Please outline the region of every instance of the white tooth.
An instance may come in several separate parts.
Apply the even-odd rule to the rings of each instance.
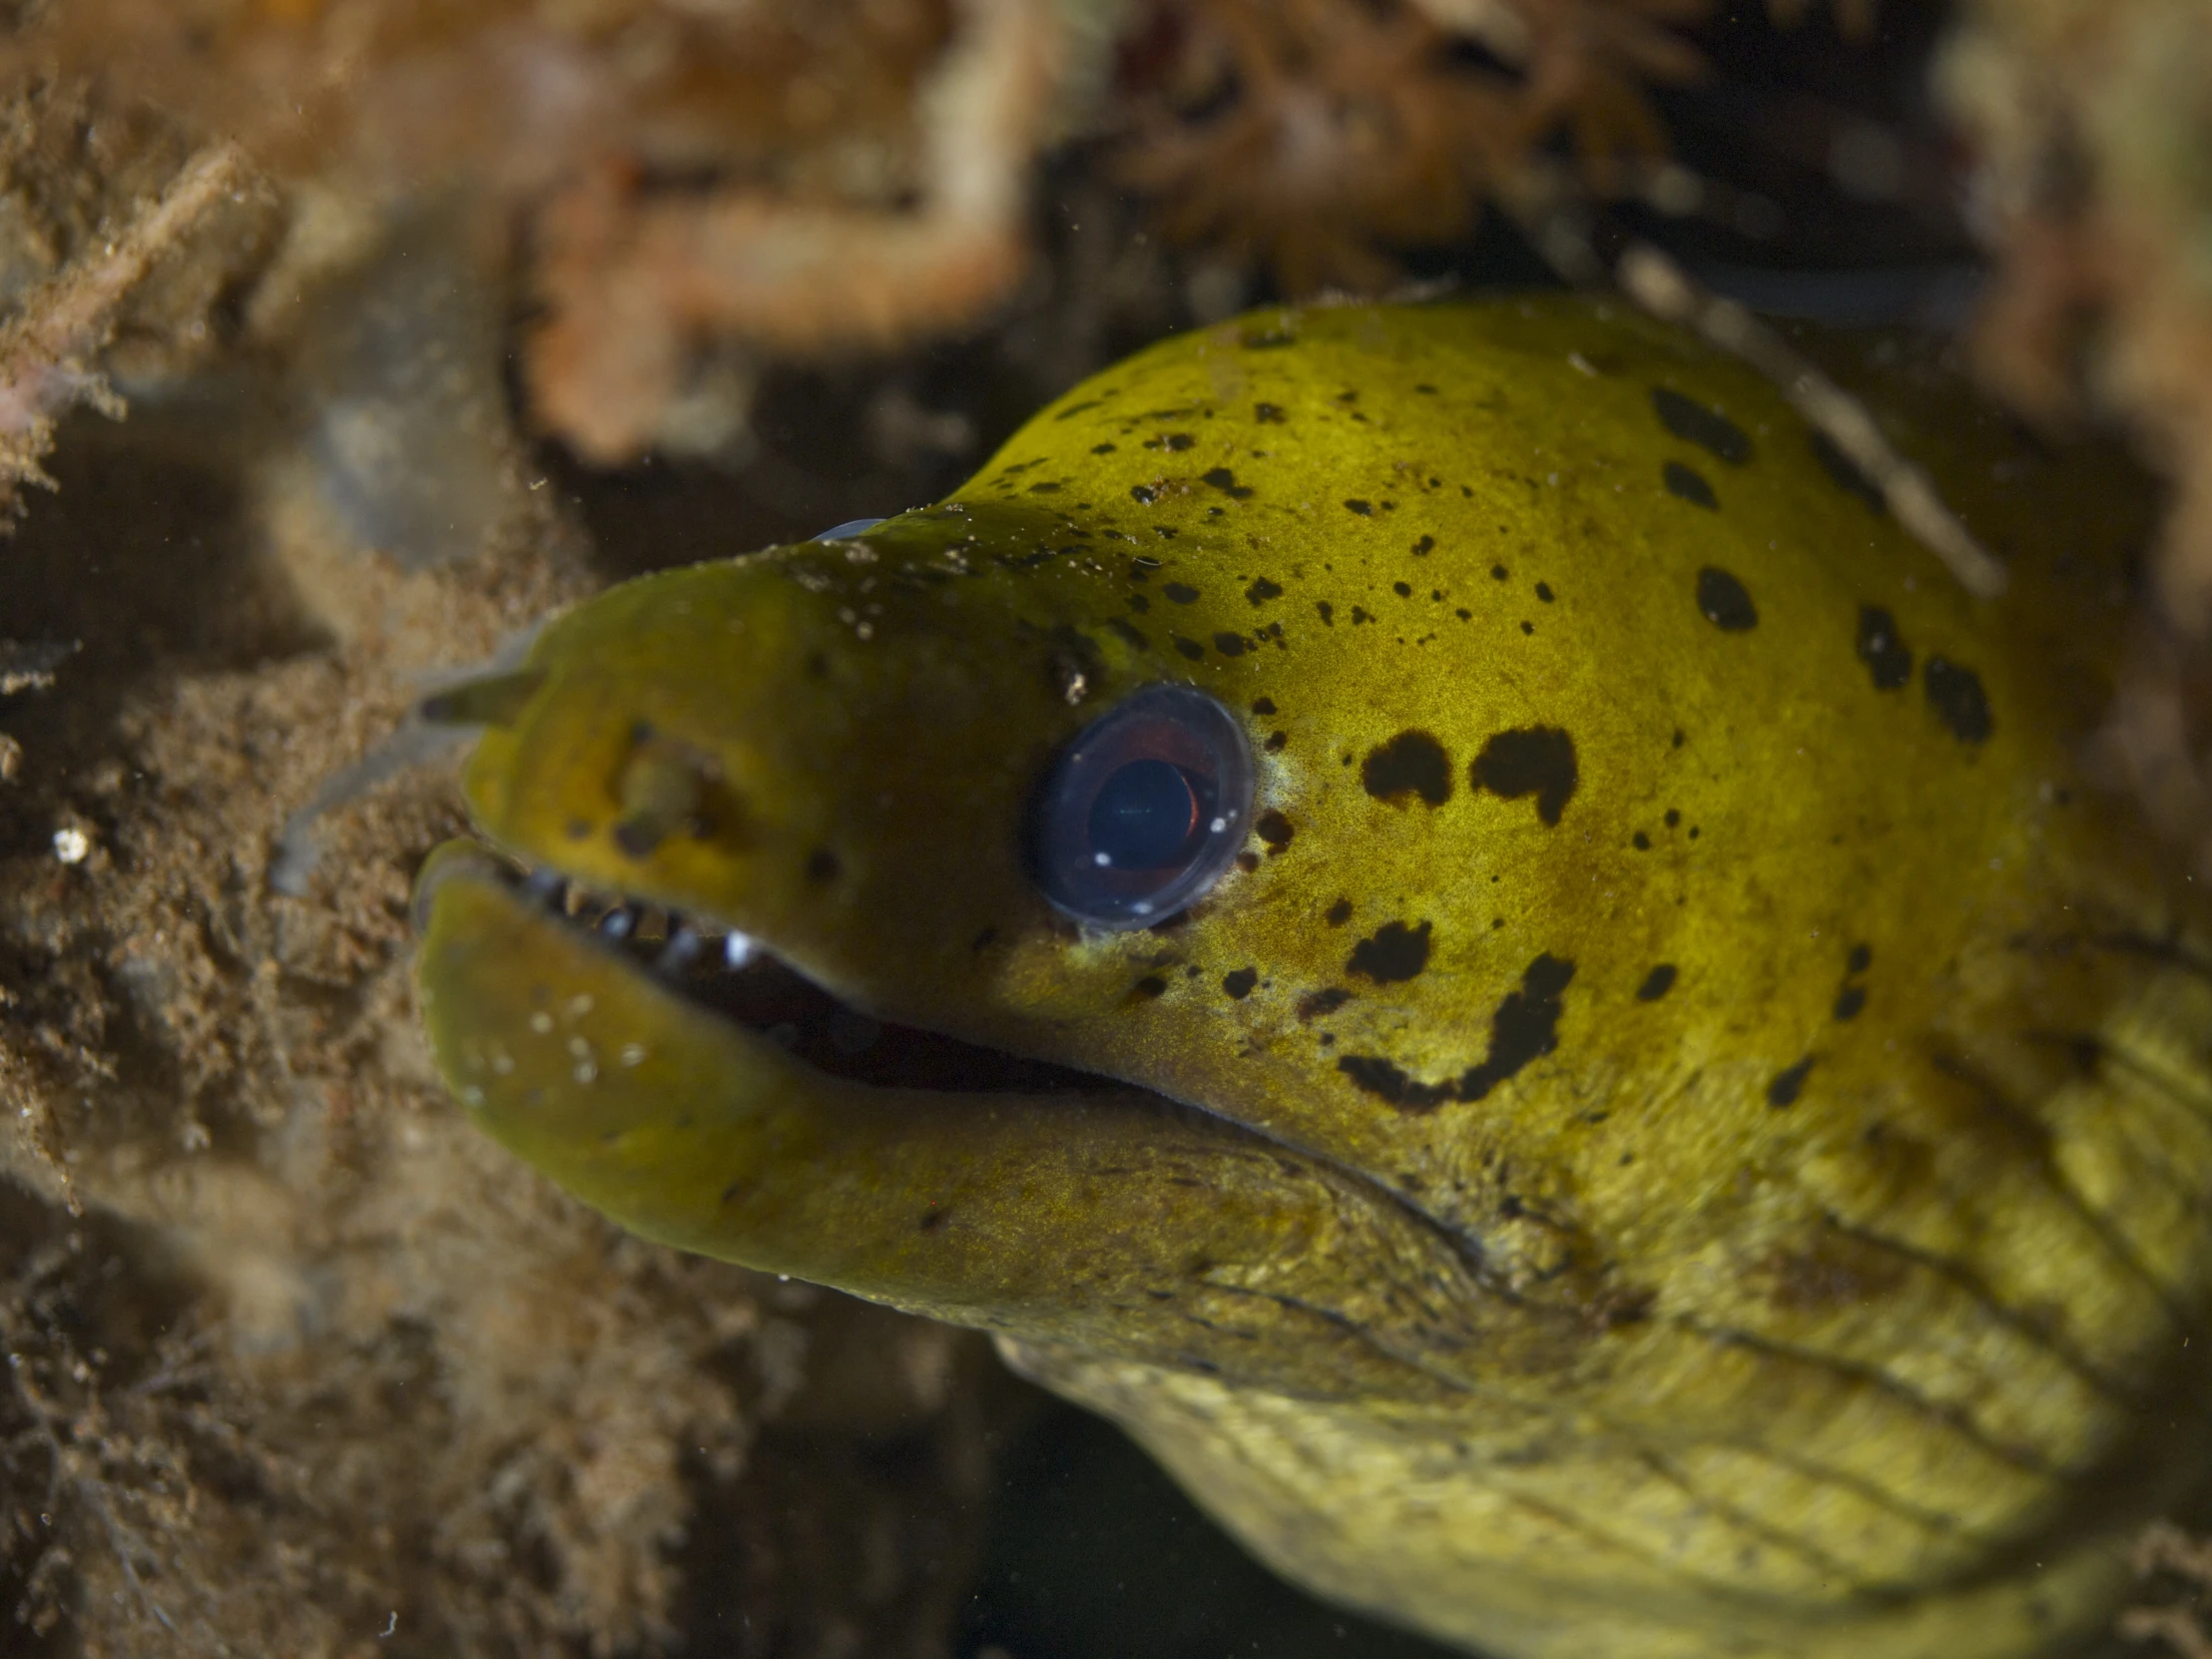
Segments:
[[[699,933],[688,924],[682,924],[675,929],[656,964],[659,970],[666,973],[679,972],[689,965],[703,947],[704,941]]]
[[[747,966],[757,953],[758,947],[750,936],[738,931],[733,931],[726,935],[724,942],[724,953],[726,966],[733,971]]]

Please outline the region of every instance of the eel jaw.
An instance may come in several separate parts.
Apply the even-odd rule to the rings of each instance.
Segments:
[[[1150,1092],[892,1026],[875,1030],[768,957],[739,972],[704,976],[714,1007],[625,956],[636,947],[578,925],[483,846],[456,841],[434,851],[417,882],[418,992],[437,1068],[476,1124],[580,1200],[647,1239],[1023,1339],[1325,1397],[1435,1399],[1439,1368],[1496,1347],[1502,1309],[1457,1240],[1385,1196],[1372,1181]]]
[[[415,899],[418,927],[426,917],[438,886],[460,874],[497,880],[549,919],[601,948],[608,972],[650,973],[658,983],[701,1011],[763,1037],[817,1073],[872,1086],[951,1093],[1072,1092],[1112,1087],[1107,1079],[912,1026],[882,1020],[851,1005],[799,969],[762,940],[652,901],[608,895],[549,866],[519,870],[480,848],[467,855],[457,842],[453,854],[426,868]]]
[[[455,840],[435,850],[419,875],[412,909],[420,941],[417,981],[438,1070],[478,1126],[586,1202],[642,1236],[767,1268],[820,1278],[817,1268],[782,1258],[775,1228],[732,1225],[768,1135],[776,1168],[802,1164],[819,1177],[828,1128],[854,1113],[933,1112],[963,1098],[1049,1102],[1115,1088],[1103,1080],[908,1027],[883,1024],[843,1004],[743,934],[714,935],[678,913],[594,894],[553,871],[526,872],[478,843]]]

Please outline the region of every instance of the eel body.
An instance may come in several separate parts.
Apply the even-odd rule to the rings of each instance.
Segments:
[[[483,1127],[586,1201],[645,1236],[989,1330],[1031,1376],[1120,1421],[1261,1557],[1321,1593],[1502,1659],[2025,1659],[2106,1629],[2127,1589],[2129,1539],[2205,1486],[2212,1289],[2212,953],[2200,902],[2080,760],[2117,666],[2136,511],[2124,481],[2035,447],[1901,362],[1865,375],[1893,435],[2010,570],[2003,597],[1968,598],[1764,381],[1688,339],[1591,301],[1559,298],[1269,313],[1157,345],[1046,408],[956,495],[863,533],[632,581],[550,625],[526,668],[449,697],[443,713],[484,723],[466,786],[482,844],[441,849],[420,884],[422,1003],[442,1074]],[[1189,840],[1144,853],[1162,790],[1203,776]],[[1194,887],[1113,884],[1139,855],[1192,861]],[[742,939],[715,973],[693,964],[699,936]]]

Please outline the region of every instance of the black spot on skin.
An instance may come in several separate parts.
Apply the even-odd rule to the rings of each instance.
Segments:
[[[1696,601],[1701,614],[1723,632],[1745,632],[1757,627],[1758,613],[1747,590],[1734,575],[1717,567],[1707,566],[1699,571],[1696,583]]]
[[[1463,1074],[1458,1083],[1458,1097],[1465,1101],[1478,1101],[1534,1060],[1557,1049],[1557,1023],[1563,1011],[1561,996],[1576,972],[1576,963],[1544,953],[1537,956],[1523,973],[1519,989],[1507,995],[1492,1016],[1489,1049],[1484,1062]]]
[[[1690,503],[1709,510],[1718,511],[1718,500],[1711,486],[1703,476],[1685,464],[1670,460],[1664,464],[1662,471],[1663,483],[1668,492]]]
[[[1285,814],[1277,810],[1271,809],[1259,815],[1254,824],[1255,832],[1275,851],[1279,852],[1290,844],[1295,834],[1295,827]]]
[[[1109,441],[1092,446],[1090,452],[1096,455],[1106,454],[1116,452],[1118,446],[1114,443]]]
[[[1303,1022],[1310,1022],[1333,1013],[1353,999],[1351,992],[1339,987],[1326,987],[1307,994],[1297,1004],[1297,1016]]]
[[[1547,583],[1539,581],[1534,588],[1535,595],[1540,602],[1548,604],[1554,602],[1555,596],[1553,591]]]
[[[1532,636],[1535,630],[1532,622],[1524,620],[1519,624],[1520,630],[1525,636]]]
[[[1233,999],[1242,1000],[1248,997],[1257,984],[1258,976],[1256,968],[1248,966],[1225,975],[1222,981],[1222,988]]]
[[[1326,913],[1325,920],[1332,926],[1341,926],[1351,918],[1354,908],[1351,900],[1347,897],[1340,897]]]
[[[1245,596],[1250,604],[1257,607],[1268,601],[1281,597],[1284,591],[1280,585],[1264,576],[1256,579],[1245,591]]]
[[[1881,691],[1899,690],[1909,683],[1915,660],[1913,652],[1903,640],[1892,613],[1881,607],[1861,606],[1856,649],[1859,659],[1868,666],[1875,688]]]
[[[1218,466],[1201,475],[1201,481],[1237,500],[1249,499],[1255,493],[1251,487],[1239,484],[1232,469]]]
[[[1636,993],[1638,1000],[1646,1002],[1654,1002],[1664,997],[1672,987],[1677,977],[1677,968],[1671,962],[1655,965],[1649,972]]]
[[[1813,1056],[1807,1056],[1775,1076],[1767,1087],[1766,1096],[1770,1107],[1781,1109],[1793,1105],[1800,1097],[1805,1081],[1815,1062]]]
[[[1632,844],[1636,850],[1649,850],[1652,843],[1646,832],[1639,830],[1632,833]]]
[[[1213,645],[1226,657],[1235,658],[1241,656],[1247,648],[1247,643],[1242,636],[1232,633],[1223,632],[1212,635]]]
[[[1196,642],[1178,636],[1172,638],[1171,642],[1177,651],[1191,661],[1201,660],[1204,654],[1204,647]]]
[[[1849,985],[1842,990],[1833,1007],[1833,1017],[1838,1021],[1848,1021],[1856,1017],[1864,1008],[1867,994],[1863,986]]]
[[[1379,1056],[1348,1056],[1340,1057],[1337,1068],[1360,1089],[1409,1113],[1424,1113],[1433,1110],[1452,1095],[1451,1084],[1419,1084],[1394,1064]]]
[[[1145,443],[1146,448],[1162,447],[1171,451],[1182,452],[1195,446],[1195,438],[1189,433],[1171,433]]]
[[[1393,590],[1400,598],[1410,598],[1412,590],[1409,583],[1402,581],[1393,582]]]
[[[1411,546],[1410,551],[1415,556],[1425,556],[1433,550],[1435,543],[1432,536],[1423,533]]]
[[[1415,795],[1431,808],[1440,807],[1448,800],[1452,786],[1450,762],[1443,748],[1434,737],[1422,731],[1410,730],[1400,733],[1368,755],[1362,767],[1362,782],[1368,794],[1377,799],[1402,805],[1404,796]]]
[[[1163,585],[1162,594],[1172,602],[1184,605],[1194,603],[1200,596],[1199,590],[1185,584],[1171,582]]]
[[[1665,812],[1663,822],[1667,828],[1672,829],[1678,826],[1680,822],[1680,814],[1678,810],[1670,808]]]
[[[1680,729],[1674,729],[1671,738],[1671,747],[1678,750],[1682,748],[1686,741],[1686,733]]]
[[[933,1232],[947,1219],[949,1212],[939,1209],[932,1209],[921,1216],[918,1222],[918,1231],[925,1233]]]
[[[1556,826],[1579,781],[1574,745],[1569,733],[1557,728],[1535,727],[1494,734],[1469,769],[1472,786],[1509,800],[1534,795],[1539,819],[1545,826]]]
[[[1163,994],[1167,988],[1166,980],[1157,975],[1147,975],[1132,986],[1131,995],[1134,1000],[1149,1000],[1157,998]]]
[[[1887,515],[1888,505],[1883,493],[1842,450],[1828,434],[1816,429],[1809,433],[1809,446],[1814,458],[1835,484],[1859,499],[1879,515]]]
[[[1490,570],[1490,574],[1493,580],[1504,582],[1509,578],[1509,569],[1501,564],[1493,564]]]
[[[1328,601],[1317,601],[1317,612],[1325,626],[1333,626],[1334,607]]]
[[[1357,943],[1348,962],[1348,971],[1367,977],[1380,984],[1402,982],[1415,978],[1424,969],[1430,950],[1431,923],[1425,919],[1414,929],[1395,921],[1384,924],[1376,934]]]
[[[1753,447],[1749,436],[1724,415],[1668,387],[1652,387],[1651,403],[1663,425],[1675,436],[1703,447],[1727,464],[1740,466],[1752,459]]]
[[[1237,867],[1246,873],[1251,873],[1259,869],[1261,860],[1258,855],[1248,850],[1237,853],[1234,861]]]
[[[1928,660],[1924,675],[1929,703],[1946,728],[1962,743],[1977,745],[1987,740],[1993,728],[1986,697],[1976,672],[1936,654]]]
[[[1129,493],[1134,500],[1141,504],[1151,504],[1157,499],[1156,492],[1148,486],[1140,484],[1132,486]]]
[[[1364,499],[1352,498],[1344,501],[1343,505],[1349,510],[1361,516],[1371,516],[1374,510],[1372,503]]]
[[[1255,716],[1272,716],[1278,712],[1277,706],[1270,697],[1262,696],[1253,700],[1249,707]]]
[[[1864,943],[1859,943],[1852,946],[1847,958],[1847,972],[1851,974],[1860,974],[1865,972],[1871,967],[1872,957],[1871,945]]]
[[[1270,734],[1263,746],[1265,751],[1272,754],[1281,752],[1287,745],[1289,740],[1286,733],[1279,731]]]
[[[1271,402],[1262,401],[1255,404],[1254,415],[1256,422],[1264,424],[1271,423],[1286,423],[1286,412],[1282,407]]]
[[[827,848],[818,848],[809,856],[805,869],[807,879],[817,883],[825,883],[834,880],[841,872],[841,862],[834,852]]]

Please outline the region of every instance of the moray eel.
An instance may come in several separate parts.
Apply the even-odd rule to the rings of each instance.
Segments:
[[[2129,1539],[2205,1484],[2212,1252],[2212,960],[2198,900],[2084,776],[2080,744],[2117,663],[2132,512],[2117,492],[1897,367],[1885,419],[2011,571],[2004,597],[1971,600],[1764,380],[1688,338],[1582,298],[1273,312],[1161,343],[1068,393],[950,498],[863,533],[630,581],[551,624],[524,669],[463,688],[431,712],[485,726],[465,779],[481,844],[441,848],[420,878],[420,993],[439,1069],[478,1124],[574,1194],[643,1236],[991,1332],[1019,1369],[1121,1423],[1261,1557],[1320,1594],[1502,1659],[2010,1659],[2060,1650],[2108,1626],[2127,1589]]]

